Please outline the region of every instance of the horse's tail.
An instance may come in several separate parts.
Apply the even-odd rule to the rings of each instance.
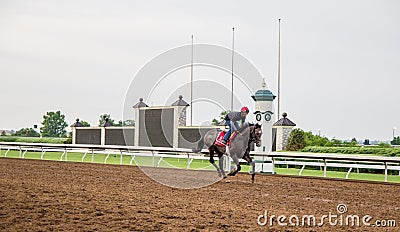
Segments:
[[[192,151],[196,153],[200,152],[203,148],[204,146],[204,138],[201,138],[198,143],[196,148],[193,148]]]

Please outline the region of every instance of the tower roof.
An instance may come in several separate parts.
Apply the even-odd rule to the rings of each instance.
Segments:
[[[139,102],[133,106],[133,108],[148,107],[148,105],[147,104],[143,102],[143,98],[139,98]]]
[[[173,106],[189,106],[189,104],[185,101],[183,100],[183,96],[181,95],[179,95],[179,99],[172,104],[170,105]]]
[[[274,100],[276,96],[269,90],[265,89],[261,89],[261,90],[256,91],[255,95],[252,96],[252,98],[256,101],[272,101]]]
[[[72,124],[71,127],[83,127],[83,124],[79,122],[79,119],[77,118],[75,123]]]
[[[110,123],[109,118],[105,118],[105,121],[103,125],[101,126],[106,127],[113,126],[111,122]]]
[[[273,124],[273,126],[296,126],[296,124],[292,122],[292,121],[287,118],[285,117],[287,117],[287,113],[284,112],[282,115],[284,117],[278,120],[278,121]]]

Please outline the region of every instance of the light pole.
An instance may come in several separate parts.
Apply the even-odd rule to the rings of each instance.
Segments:
[[[396,127],[393,127],[393,140],[395,137],[395,133]]]
[[[233,112],[233,100],[234,94],[233,90],[234,86],[234,72],[233,68],[234,64],[234,36],[235,34],[234,33],[235,29],[236,28],[232,27],[232,55],[231,60],[232,64],[231,69],[231,112]]]

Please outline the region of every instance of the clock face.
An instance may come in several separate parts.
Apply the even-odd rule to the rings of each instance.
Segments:
[[[265,114],[265,119],[266,121],[270,121],[271,119],[271,115],[268,113]]]
[[[261,121],[262,117],[260,113],[259,113],[257,114],[256,115],[256,119],[257,121]]]

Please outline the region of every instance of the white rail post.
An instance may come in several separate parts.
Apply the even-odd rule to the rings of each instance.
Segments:
[[[346,175],[346,179],[348,179],[350,174],[352,170],[352,167],[350,167]]]
[[[272,174],[275,174],[275,161],[273,156],[272,159]]]
[[[152,166],[155,167],[155,155],[153,150],[152,153]]]
[[[86,156],[88,152],[85,152],[85,153],[82,158],[82,161],[81,162],[83,163]]]
[[[123,158],[123,154],[121,149],[120,151],[120,165],[122,165]]]
[[[326,160],[324,157],[324,177],[328,176],[327,175],[327,167]]]
[[[94,149],[90,149],[92,150],[92,154],[91,161],[93,164],[94,160]]]
[[[44,158],[44,150],[42,146],[41,148],[41,160],[45,159]]]
[[[133,160],[134,162],[135,157],[136,156],[132,154],[132,157],[130,161],[130,165],[132,165]]]
[[[299,176],[301,176],[303,171],[305,167],[305,165],[303,165],[299,173]]]
[[[7,155],[10,150],[10,149],[9,147],[5,153],[5,156],[3,157],[7,157]]]
[[[108,153],[104,161],[104,164],[107,164],[107,161],[110,155],[109,153]]]
[[[385,176],[384,181],[387,182],[388,177],[388,173],[387,162],[384,162],[385,168]]]

